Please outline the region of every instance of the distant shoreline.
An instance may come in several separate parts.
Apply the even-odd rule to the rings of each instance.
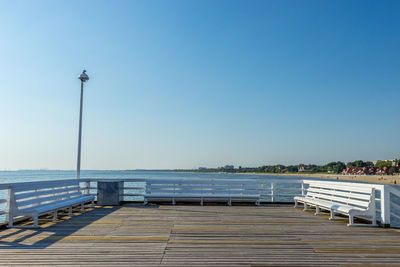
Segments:
[[[305,173],[301,172],[297,173],[274,173],[242,172],[224,172],[228,174],[247,175],[257,175],[280,176],[305,177],[327,179],[331,180],[354,181],[379,184],[400,185],[400,175],[346,175],[338,174],[316,173]],[[83,172],[90,171],[98,171],[111,172],[115,171],[120,172],[128,171],[157,172],[166,172],[187,173],[200,174],[198,173],[207,174],[221,174],[218,172],[210,172],[193,170],[173,169],[165,169],[147,170],[142,169],[138,170],[82,170]],[[35,171],[33,172],[41,171],[45,172],[60,171],[75,172],[75,170],[52,170],[48,169],[44,170],[42,169],[40,170],[0,170],[0,172],[14,172],[23,171],[21,172],[30,171]]]
[[[353,175],[331,174],[320,174],[316,173],[312,174],[306,173],[238,173],[236,174],[253,175],[266,175],[285,176],[304,177],[319,178],[335,180],[357,181],[370,183],[383,184],[396,185],[400,185],[400,175]]]

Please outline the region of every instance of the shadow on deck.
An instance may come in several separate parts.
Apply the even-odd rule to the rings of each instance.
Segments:
[[[0,232],[0,249],[43,249],[64,238],[67,238],[77,232],[91,224],[96,223],[104,217],[117,210],[120,207],[99,207],[94,209],[92,208],[86,209],[84,213],[74,210],[73,215],[69,217],[66,212],[59,212],[58,221],[52,221],[52,216],[50,215],[40,217],[40,228],[17,228],[20,226],[24,227],[33,225],[33,221],[30,219],[18,223],[16,228],[8,228],[4,227]]]

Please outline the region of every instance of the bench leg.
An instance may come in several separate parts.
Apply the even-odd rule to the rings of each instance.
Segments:
[[[372,218],[372,226],[377,226],[377,224],[376,215],[373,215]]]
[[[354,216],[353,215],[349,215],[349,224],[346,226],[354,226]]]
[[[91,208],[94,208],[95,207],[94,202],[94,200],[92,200],[91,203]]]
[[[357,226],[370,227],[374,227],[378,226],[376,219],[376,215],[371,215],[372,219],[371,217],[371,224],[361,224],[359,223],[355,224],[354,221],[354,215],[350,215],[349,213],[349,224],[348,222],[347,226]]]
[[[173,197],[172,201],[172,205],[175,205],[175,199]]]
[[[38,215],[34,215],[33,217],[34,223],[34,227],[39,227],[38,222]]]
[[[314,215],[320,215],[320,207],[318,206],[316,206],[316,211]]]
[[[296,199],[295,202],[294,208],[298,208],[298,203]]]
[[[308,207],[306,203],[304,203],[304,207],[303,211],[308,211]]]
[[[13,227],[13,217],[14,216],[10,215],[8,221],[8,227],[11,227],[9,228]]]
[[[53,221],[56,221],[58,216],[58,212],[56,209],[53,214]]]
[[[83,212],[85,211],[84,203],[81,203],[81,207],[80,211]]]
[[[332,210],[330,210],[330,216],[329,220],[334,220],[335,219],[334,216],[334,211]]]
[[[144,199],[144,203],[142,204],[147,205],[148,203],[147,199]]]
[[[228,204],[230,206],[232,206],[232,202],[231,199],[229,199]]]
[[[200,203],[202,207],[204,203],[203,202],[203,198],[201,198],[201,202]]]
[[[72,216],[72,206],[71,206],[67,209],[69,210],[68,213],[69,216]]]

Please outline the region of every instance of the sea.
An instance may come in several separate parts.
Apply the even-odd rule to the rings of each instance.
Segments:
[[[310,179],[306,177],[283,176],[271,175],[257,175],[221,173],[210,173],[188,172],[177,172],[166,170],[81,170],[81,178],[121,179],[125,178],[142,179],[220,179],[272,179],[288,179],[295,180]],[[0,171],[0,183],[10,183],[19,182],[38,181],[51,180],[72,179],[76,178],[76,171],[72,170],[18,170],[16,171]]]

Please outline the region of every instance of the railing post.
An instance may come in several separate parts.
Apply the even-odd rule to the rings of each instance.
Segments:
[[[390,186],[388,185],[382,185],[380,190],[381,192],[381,222],[383,227],[390,227],[390,220],[391,214],[390,207],[391,205],[390,200],[391,202],[390,195]]]
[[[84,195],[89,195],[90,189],[89,190],[90,186],[90,181],[85,181],[84,184]]]
[[[11,207],[11,196],[13,192],[12,188],[10,186],[8,189],[7,195],[8,193],[7,198],[7,204],[5,212],[6,212],[6,222],[8,223],[10,218],[9,215]]]
[[[273,204],[274,200],[274,190],[275,192],[274,188],[274,184],[272,181],[271,186],[271,201]]]

